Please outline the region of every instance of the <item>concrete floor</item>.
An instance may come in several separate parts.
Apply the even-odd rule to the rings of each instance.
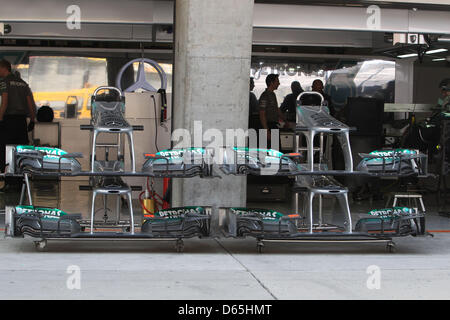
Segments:
[[[397,254],[386,253],[384,244],[301,244],[267,243],[263,254],[256,253],[255,239],[236,240],[230,239],[196,239],[186,240],[184,253],[176,253],[172,242],[107,243],[103,242],[87,243],[49,242],[48,252],[40,253],[35,251],[32,239],[0,239],[0,299],[161,299],[381,299],[448,299],[450,283],[450,233],[440,232],[433,237],[419,238],[407,237],[396,240]],[[74,192],[77,186],[64,181],[59,205],[70,213],[87,211],[89,193]],[[429,229],[450,230],[450,219],[438,216],[430,204],[427,208]],[[373,265],[380,267],[380,289],[368,289],[367,282],[369,275],[366,268]],[[79,266],[81,289],[68,289],[67,282],[71,275],[67,272],[68,266]],[[41,193],[39,206],[57,201],[54,191],[33,190]],[[16,201],[14,196],[0,196],[0,205]],[[365,210],[367,204],[351,204],[354,211]]]

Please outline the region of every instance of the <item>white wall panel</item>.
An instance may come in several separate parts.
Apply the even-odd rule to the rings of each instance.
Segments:
[[[441,33],[450,34],[450,12],[423,11],[417,10],[419,11],[410,11],[409,24],[409,28],[410,32],[415,33],[435,33],[439,34]]]
[[[255,28],[253,32],[253,44],[258,45],[277,45],[300,46],[316,46],[339,47],[372,47],[372,32],[344,31],[312,30],[278,29]]]
[[[367,12],[367,7],[345,7],[263,4],[258,3],[254,7],[253,27],[258,28],[268,28],[275,29],[279,28],[301,30],[299,29],[366,31],[428,33],[450,34],[450,11],[434,11],[399,9],[380,9],[380,27],[374,30],[367,22],[371,14]],[[79,0],[75,3],[80,6],[82,27],[86,24],[92,23],[129,24],[173,24],[174,1],[110,0]],[[16,0],[10,2],[0,10],[0,22],[41,22],[39,23],[58,22],[65,24],[68,16],[66,12],[67,7],[73,4],[73,0]],[[112,35],[114,30],[110,29]],[[49,28],[48,32],[53,33]],[[74,35],[76,30],[72,30]]]
[[[281,28],[314,29],[341,30],[380,31],[408,31],[408,10],[392,9],[381,9],[380,29],[376,30],[372,29],[367,26],[367,19],[371,15],[367,13],[367,8],[361,7],[354,8],[350,7],[303,6],[290,5],[255,4],[254,21],[254,27]]]
[[[65,22],[69,14],[66,13],[68,7],[72,5],[79,5],[81,12],[81,19],[83,23],[142,23],[146,24],[150,23],[169,24],[173,23],[173,1],[129,0],[79,0],[75,1],[71,0],[16,0],[8,1],[8,5],[2,5],[0,12],[0,22],[17,21]]]

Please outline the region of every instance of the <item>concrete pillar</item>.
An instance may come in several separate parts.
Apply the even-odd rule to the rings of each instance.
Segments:
[[[414,83],[414,63],[417,58],[412,58],[408,59],[397,59],[395,67],[395,103],[413,103]]]
[[[410,58],[408,59],[397,59],[395,66],[395,103],[409,104],[413,103],[414,87],[414,63],[417,58]],[[408,116],[404,113],[400,113],[396,112],[398,113],[394,113],[394,119],[398,120],[400,119],[404,119]]]
[[[247,129],[249,102],[249,80],[251,56],[253,12],[254,0],[177,0],[175,6],[175,41],[174,100],[173,107],[174,129],[181,128],[189,130],[193,140],[194,134],[194,121],[201,121],[203,132],[212,128],[221,130],[225,138],[225,129]],[[246,201],[246,177],[224,176],[220,179],[173,179],[173,206],[200,205],[209,205],[214,207],[227,206],[244,206]],[[196,145],[208,146],[209,141],[202,141]]]

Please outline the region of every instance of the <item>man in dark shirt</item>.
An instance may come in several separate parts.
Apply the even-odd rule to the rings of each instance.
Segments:
[[[287,121],[294,122],[296,121],[296,115],[297,99],[299,95],[303,92],[301,85],[298,81],[294,81],[291,83],[291,87],[292,93],[287,95],[284,99],[284,100],[280,107],[281,111],[285,114]]]
[[[285,118],[278,106],[277,98],[274,91],[277,90],[280,84],[279,79],[277,74],[269,74],[266,78],[266,83],[267,87],[265,91],[261,94],[259,101],[259,107],[260,119],[261,125],[263,129],[267,129],[267,139],[270,140],[271,136],[270,129],[278,129],[278,124],[280,119],[285,121]]]
[[[5,169],[5,153],[7,144],[19,145],[22,144],[28,144],[28,131],[32,131],[34,127],[35,113],[31,91],[27,83],[20,78],[11,73],[11,64],[6,60],[1,60],[0,63],[0,93],[1,98],[0,113],[0,169],[3,173]],[[30,123],[27,128],[27,117],[30,116]]]
[[[438,87],[441,89],[441,96],[438,100],[438,105],[440,109],[441,112],[450,112],[450,79],[443,79]]]
[[[313,81],[312,86],[312,91],[320,93],[324,98],[324,100],[323,104],[328,107],[329,111],[332,116],[335,116],[335,112],[334,108],[331,103],[331,99],[328,95],[324,93],[324,86],[323,82],[319,79],[317,79]],[[301,99],[301,103],[304,105],[320,105],[320,98],[316,95],[311,95],[313,94],[309,95],[303,95]]]

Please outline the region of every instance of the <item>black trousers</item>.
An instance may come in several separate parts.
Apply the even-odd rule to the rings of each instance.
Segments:
[[[1,172],[5,172],[5,167],[6,145],[24,145],[28,144],[28,138],[27,123],[26,116],[18,115],[5,115],[3,120],[0,124],[0,168]]]
[[[281,149],[280,138],[278,135],[278,143],[277,145],[276,141],[271,141],[273,140],[268,141],[268,149],[274,149],[278,151]],[[268,125],[268,129],[272,130],[273,129],[278,130],[279,128],[278,126],[278,122],[268,122],[267,125]]]

